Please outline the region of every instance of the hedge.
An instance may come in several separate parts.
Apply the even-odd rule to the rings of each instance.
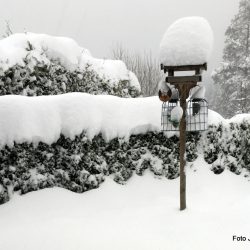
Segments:
[[[127,140],[120,138],[116,138],[108,142],[104,140],[101,134],[97,135],[90,141],[84,132],[73,140],[66,138],[62,135],[56,143],[49,145],[40,142],[38,145],[24,143],[20,144],[15,144],[11,148],[6,146],[0,150],[0,203],[5,203],[10,199],[14,192],[22,194],[32,191],[50,187],[62,187],[72,191],[80,193],[98,187],[104,181],[106,176],[111,176],[117,183],[124,184],[133,174],[142,175],[147,168],[150,171],[156,176],[161,176],[170,179],[174,179],[178,177],[178,170],[179,166],[178,159],[178,146],[179,140],[177,136],[167,138],[163,133],[149,132],[145,134],[133,135]],[[250,124],[245,121],[239,124],[232,124],[228,127],[221,125],[209,127],[208,131],[202,133],[188,133],[187,138],[187,148],[186,159],[189,163],[195,161],[199,154],[202,154],[206,162],[211,165],[211,170],[216,174],[223,172],[225,168],[239,175],[244,168],[246,173],[250,171]]]

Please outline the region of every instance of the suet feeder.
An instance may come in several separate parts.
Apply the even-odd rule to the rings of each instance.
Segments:
[[[186,131],[203,131],[207,130],[208,126],[208,104],[206,100],[205,99],[197,98],[193,98],[195,99],[191,99],[188,101],[186,119]]]
[[[199,131],[203,131],[207,130],[208,112],[208,104],[206,100],[201,98],[194,98],[196,99],[191,99],[187,102],[186,119],[186,131],[190,132]],[[179,131],[179,126],[176,126],[171,120],[171,111],[176,107],[178,102],[181,100],[177,99],[171,99],[167,102],[163,102],[162,107],[161,120],[162,130],[165,131]]]

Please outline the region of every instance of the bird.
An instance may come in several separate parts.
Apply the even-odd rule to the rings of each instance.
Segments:
[[[162,102],[166,102],[170,100],[172,95],[172,93],[171,89],[164,80],[163,80],[159,82],[158,89],[159,89],[158,94],[159,98]]]
[[[163,102],[166,102],[170,100],[171,98],[172,92],[170,88],[168,91],[169,92],[164,92],[160,90],[158,92],[159,99]]]

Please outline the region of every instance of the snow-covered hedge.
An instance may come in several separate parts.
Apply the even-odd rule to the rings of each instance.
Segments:
[[[222,123],[216,126],[211,126],[209,130],[207,131],[205,139],[203,143],[204,151],[204,158],[208,163],[212,165],[211,169],[216,173],[221,173],[226,168],[233,172],[237,174],[241,174],[242,170],[246,170],[250,173],[250,124],[249,119],[242,119],[238,116],[239,117],[235,116],[233,122],[232,118],[228,126],[223,126]],[[238,122],[238,118],[242,121]]]
[[[0,95],[13,94],[33,96],[62,94],[69,92],[85,92],[93,94],[104,94],[115,95],[123,97],[135,97],[139,96],[141,92],[139,83],[135,75],[127,69],[124,63],[118,60],[106,60],[93,58],[89,51],[77,45],[75,41],[71,39],[63,37],[55,37],[39,34],[27,33],[25,34],[15,34],[0,40],[0,52],[1,56],[0,65]]]
[[[141,98],[120,98],[112,96],[98,96],[80,93],[73,93],[64,95],[35,97],[13,96],[0,97],[0,123],[0,202],[4,203],[10,199],[14,192],[22,194],[42,188],[57,186],[66,188],[75,192],[83,192],[98,187],[107,175],[111,175],[116,182],[125,183],[133,173],[140,175],[147,169],[151,171],[157,176],[163,176],[170,179],[178,177],[178,136],[174,134],[165,134],[161,132],[160,118],[161,104],[157,97]],[[250,171],[250,159],[249,155],[250,141],[250,115],[242,115],[226,120],[213,111],[209,111],[209,130],[202,133],[188,133],[186,158],[189,163],[193,161],[202,153],[205,160],[211,165],[211,169],[216,173],[220,173],[226,168],[237,174],[243,171]]]
[[[0,150],[0,203],[7,202],[15,191],[21,194],[44,188],[57,186],[65,188],[75,192],[83,192],[98,187],[104,180],[106,175],[112,175],[115,181],[122,184],[128,180],[134,173],[141,175],[147,168],[157,176],[164,176],[170,179],[175,179],[178,175],[178,137],[175,136],[168,139],[161,133],[153,132],[137,135],[131,135],[128,141],[117,138],[113,139],[108,142],[104,140],[101,134],[97,135],[90,141],[84,132],[72,140],[62,135],[57,142],[50,145],[41,142],[36,145],[26,143],[16,144],[12,147],[6,146]],[[196,144],[199,136],[198,134],[189,135],[188,152],[187,157],[190,162],[197,158]]]

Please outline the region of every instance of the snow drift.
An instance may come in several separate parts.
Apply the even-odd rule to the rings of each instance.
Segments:
[[[202,64],[207,62],[212,49],[213,43],[213,32],[207,20],[202,17],[185,17],[187,18],[182,18],[173,23],[167,30],[161,42],[160,47],[160,62],[167,66],[190,65]]]

